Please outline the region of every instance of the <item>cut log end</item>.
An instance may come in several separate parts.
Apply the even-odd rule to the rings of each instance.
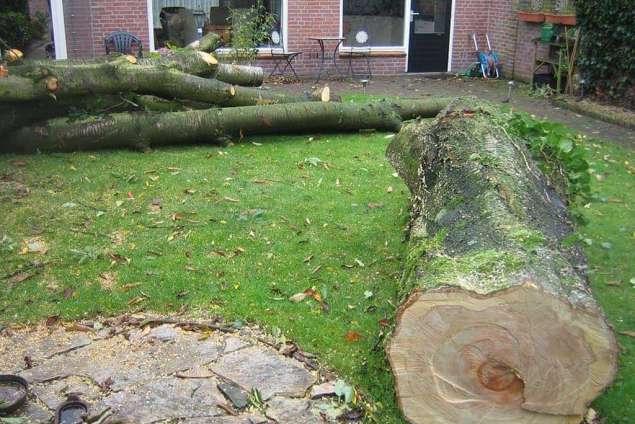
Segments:
[[[59,82],[57,78],[55,77],[48,77],[46,80],[46,86],[48,91],[51,92],[56,92],[59,87]]]
[[[321,91],[320,96],[321,101],[324,102],[329,102],[331,98],[330,94],[330,90],[329,86],[325,86]]]
[[[18,61],[22,59],[23,57],[23,52],[17,49],[10,49],[5,52],[5,56],[6,60],[10,63]]]
[[[201,51],[197,51],[198,56],[205,62],[211,66],[213,66],[218,65],[218,61],[215,57],[210,54],[206,52]]]
[[[397,317],[397,326],[387,352],[395,375],[398,400],[407,419],[413,424],[460,423],[479,422],[529,424],[569,424],[580,422],[587,406],[613,379],[616,368],[616,343],[611,331],[603,318],[572,306],[557,296],[545,293],[530,283],[484,296],[460,289],[443,289],[425,292],[415,292],[402,307]]]
[[[125,57],[126,61],[127,61],[132,64],[137,64],[138,61],[136,57],[132,55],[126,55]]]

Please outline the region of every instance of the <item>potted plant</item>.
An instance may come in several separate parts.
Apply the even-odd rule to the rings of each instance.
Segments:
[[[253,64],[257,58],[258,52],[258,47],[267,41],[272,27],[275,21],[275,17],[266,9],[262,0],[257,0],[255,5],[247,9],[230,9],[231,35],[231,53],[228,55],[233,63],[246,63]]]
[[[545,18],[543,11],[543,0],[521,0],[519,3],[519,7],[518,16],[521,21],[535,23],[539,23],[544,22]]]
[[[557,0],[556,3],[551,12],[545,14],[545,20],[552,23],[556,24],[567,25],[571,26],[576,25],[575,3],[574,0]]]

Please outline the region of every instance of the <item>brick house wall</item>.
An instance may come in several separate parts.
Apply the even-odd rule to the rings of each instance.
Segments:
[[[540,24],[524,22],[520,21],[518,25],[518,31],[514,69],[515,70],[513,78],[525,81],[530,81],[532,76],[534,65],[533,61],[536,49],[536,47],[531,40],[540,36]],[[549,47],[543,44],[538,44],[538,56],[546,56]]]
[[[475,60],[474,46],[469,34],[475,32],[488,32],[494,49],[499,52],[505,76],[528,80],[531,76],[534,46],[531,39],[539,35],[539,25],[519,22],[516,15],[517,0],[454,0],[454,23],[450,72],[461,72]],[[146,0],[64,0],[68,57],[75,58],[98,56],[104,54],[103,39],[111,31],[128,31],[140,37],[147,52],[150,43]],[[287,46],[289,51],[300,51],[304,53],[293,63],[300,75],[314,75],[319,66],[318,43],[307,38],[313,36],[338,36],[340,29],[340,0],[288,0],[288,11]],[[371,59],[373,75],[393,75],[405,72],[406,54],[397,50],[388,52],[373,52]],[[263,54],[257,63],[269,71],[273,66],[273,62]],[[365,73],[365,60],[355,59],[353,63],[357,74]],[[342,68],[348,67],[348,60],[340,57],[337,64]],[[39,6],[47,0],[31,0],[32,4]],[[332,61],[327,66],[332,69]]]
[[[540,24],[530,23],[519,21],[517,17],[517,0],[456,0],[455,11],[453,49],[451,67],[451,72],[461,72],[476,60],[473,43],[469,35],[475,32],[481,33],[486,31],[489,35],[493,49],[498,52],[503,68],[503,75],[508,78],[530,81],[533,70],[533,60],[536,47],[531,40],[540,35]],[[545,53],[547,47],[538,45],[539,54]],[[486,45],[479,45],[481,50],[486,49]]]
[[[97,55],[105,54],[103,42],[104,38],[113,31],[127,31],[137,36],[143,44],[145,51],[148,51],[150,45],[149,38],[148,18],[147,4],[145,0],[89,0],[92,9],[93,19],[93,34],[92,41],[93,47]]]
[[[304,53],[295,59],[294,66],[298,74],[306,76],[315,74],[320,65],[319,44],[314,40],[308,40],[313,36],[339,36],[340,30],[340,0],[288,0],[288,39],[287,50],[291,52],[300,52]],[[405,54],[397,55],[392,54],[388,55],[378,55],[371,58],[371,69],[374,75],[393,75],[403,73],[405,69],[406,59]],[[356,58],[351,61],[355,74],[365,74],[367,71],[365,59]],[[337,65],[341,71],[348,69],[349,63],[348,59],[340,56],[337,61]],[[273,67],[272,61],[264,58],[258,61],[258,65],[263,67],[266,71],[270,71]],[[326,42],[325,51],[334,50],[335,42]],[[326,63],[328,71],[334,72],[332,60]]]
[[[149,33],[146,0],[63,0],[64,10],[64,18],[66,30],[67,50],[68,58],[88,58],[105,54],[103,40],[108,34],[114,31],[129,31],[141,39],[146,51],[149,45]]]

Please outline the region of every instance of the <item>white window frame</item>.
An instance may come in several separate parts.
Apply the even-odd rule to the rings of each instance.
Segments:
[[[60,60],[67,59],[66,29],[65,27],[63,3],[62,0],[52,0],[50,4],[51,10],[51,16],[53,28],[53,32],[55,47],[55,56],[56,60]]]
[[[398,46],[369,46],[372,53],[373,52],[398,52],[407,54],[409,41],[409,24],[411,0],[404,0],[404,11],[403,15],[404,21],[404,30],[402,44]],[[343,37],[343,0],[340,0],[340,10],[339,17],[340,15],[339,28],[339,38]],[[350,52],[353,47],[347,47],[342,44],[339,51],[346,52]]]
[[[283,37],[283,48],[273,50],[277,52],[281,53],[288,48],[288,0],[282,0],[281,8],[282,8],[281,14],[282,16],[281,28]],[[155,51],[156,47],[154,44],[154,33],[153,10],[152,12],[153,4],[153,0],[147,0],[149,39],[149,51]],[[271,52],[271,48],[267,47],[258,47],[258,53],[267,53]],[[226,54],[231,52],[232,48],[221,48],[216,51],[221,54]],[[63,0],[52,0],[61,2]]]

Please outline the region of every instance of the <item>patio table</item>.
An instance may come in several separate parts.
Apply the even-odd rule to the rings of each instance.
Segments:
[[[337,55],[339,48],[345,39],[341,37],[317,36],[312,36],[307,39],[316,41],[320,47],[320,66],[316,81],[317,84],[320,81],[322,74],[325,69],[326,60],[332,60],[335,68],[338,74],[342,77],[342,74],[339,69],[336,63]],[[325,42],[335,42],[335,47],[332,54],[327,56],[325,52]]]

